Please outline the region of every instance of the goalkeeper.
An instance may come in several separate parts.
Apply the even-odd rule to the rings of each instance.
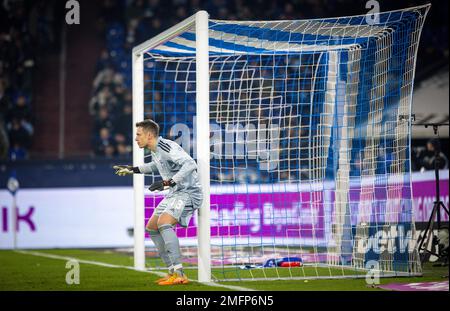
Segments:
[[[137,130],[135,140],[140,148],[149,148],[153,161],[137,167],[119,165],[114,167],[117,175],[122,176],[135,173],[152,174],[160,173],[162,180],[153,183],[149,189],[153,191],[159,191],[169,188],[169,192],[156,208],[153,214],[146,225],[146,229],[158,250],[159,255],[170,271],[166,276],[156,281],[160,285],[168,285],[185,284],[189,282],[187,277],[183,271],[179,241],[174,229],[177,223],[184,227],[188,226],[191,217],[196,209],[200,208],[203,197],[195,162],[176,142],[159,137],[159,125],[150,119],[136,123]]]

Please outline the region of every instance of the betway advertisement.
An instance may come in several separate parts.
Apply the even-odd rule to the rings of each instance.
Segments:
[[[128,187],[103,188],[22,189],[16,194],[17,217],[17,232],[13,234],[12,212],[13,196],[6,190],[0,190],[0,249],[13,248],[14,243],[21,248],[131,247],[134,243],[130,231],[134,223],[133,190]],[[279,185],[238,185],[225,187],[211,187],[211,230],[212,242],[220,238],[220,243],[235,244],[239,236],[239,241],[277,244],[298,243],[325,245],[332,234],[338,205],[342,198],[337,200],[335,191],[318,191],[307,185],[286,188]],[[368,223],[374,221],[379,224],[396,222],[401,223],[406,221],[413,215],[409,212],[402,214],[402,209],[410,210],[407,205],[412,203],[415,222],[427,222],[433,207],[435,191],[434,172],[413,174],[413,201],[400,204],[388,199],[399,197],[393,193],[375,194],[381,190],[372,191],[378,200],[380,195],[385,196],[381,203],[371,207],[378,219],[367,219]],[[368,207],[363,203],[370,198],[371,193],[368,188],[357,195],[350,193],[347,206],[353,217],[347,220],[354,226],[359,224],[364,220],[357,218],[363,215]],[[195,243],[197,217],[195,213],[187,228],[178,227],[177,233],[185,243]],[[164,198],[160,195],[153,195],[147,192],[145,201],[146,218],[150,217],[155,206]],[[441,171],[441,199],[447,207],[449,200],[448,171]],[[390,191],[404,191],[404,189],[390,187]],[[442,213],[441,220],[448,221],[448,216]]]

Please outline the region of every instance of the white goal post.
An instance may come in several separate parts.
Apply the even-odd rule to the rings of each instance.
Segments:
[[[144,119],[144,53],[181,33],[194,25],[197,38],[196,43],[196,70],[197,90],[196,88],[198,126],[195,134],[197,138],[197,159],[200,181],[202,185],[204,196],[202,206],[199,210],[198,241],[198,281],[203,282],[211,282],[210,233],[210,203],[209,198],[210,190],[210,177],[209,160],[210,156],[209,141],[209,76],[208,15],[207,11],[200,11],[157,36],[133,48],[133,61],[132,65],[133,83],[133,125]],[[135,214],[134,225],[134,268],[141,270],[145,270],[145,258],[144,225],[144,176],[136,173],[133,177]],[[133,166],[144,164],[144,151],[139,149],[138,145],[133,143]],[[136,127],[133,126],[133,138],[136,133]]]
[[[198,281],[253,279],[281,279],[364,277],[364,271],[377,268],[383,276],[410,276],[422,273],[416,242],[412,193],[410,148],[412,99],[417,52],[422,29],[430,4],[406,9],[379,13],[375,22],[364,15],[306,20],[256,21],[231,21],[210,19],[207,12],[201,11],[133,49],[132,56],[133,94],[133,136],[137,133],[134,124],[146,118],[153,118],[163,129],[161,135],[178,142],[197,162],[204,195],[203,204],[187,228],[177,231],[181,244],[192,248],[185,250],[187,261],[198,268]],[[140,270],[146,269],[145,219],[161,198],[145,191],[145,176],[136,173],[133,177],[135,217],[134,230],[134,267]],[[145,153],[133,143],[133,166],[144,164]]]

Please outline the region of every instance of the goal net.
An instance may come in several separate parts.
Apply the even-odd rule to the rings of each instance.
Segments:
[[[429,5],[381,13],[370,19],[366,15],[311,20],[259,21],[229,21],[208,19],[203,11],[134,49],[133,79],[134,97],[134,121],[151,118],[160,125],[162,136],[176,141],[198,161],[207,200],[187,228],[177,228],[186,263],[203,271],[200,280],[219,280],[293,278],[365,277],[367,271],[376,271],[381,276],[418,275],[421,269],[416,243],[411,187],[410,150],[410,120],[416,55],[421,31]],[[142,259],[144,240],[143,225],[163,196],[143,191],[144,185],[153,182],[135,175],[136,213],[136,255]],[[146,240],[148,267],[160,266],[152,257],[152,242]],[[143,153],[135,148],[134,164],[144,162]],[[199,22],[199,15],[203,18],[203,30]]]

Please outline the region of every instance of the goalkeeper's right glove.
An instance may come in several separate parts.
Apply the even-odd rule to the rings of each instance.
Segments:
[[[149,188],[150,191],[161,191],[165,189],[167,187],[172,187],[176,185],[176,183],[171,179],[169,180],[162,180],[154,182]]]
[[[129,165],[116,165],[112,168],[116,170],[115,174],[121,176],[129,175],[134,173],[133,166]]]

